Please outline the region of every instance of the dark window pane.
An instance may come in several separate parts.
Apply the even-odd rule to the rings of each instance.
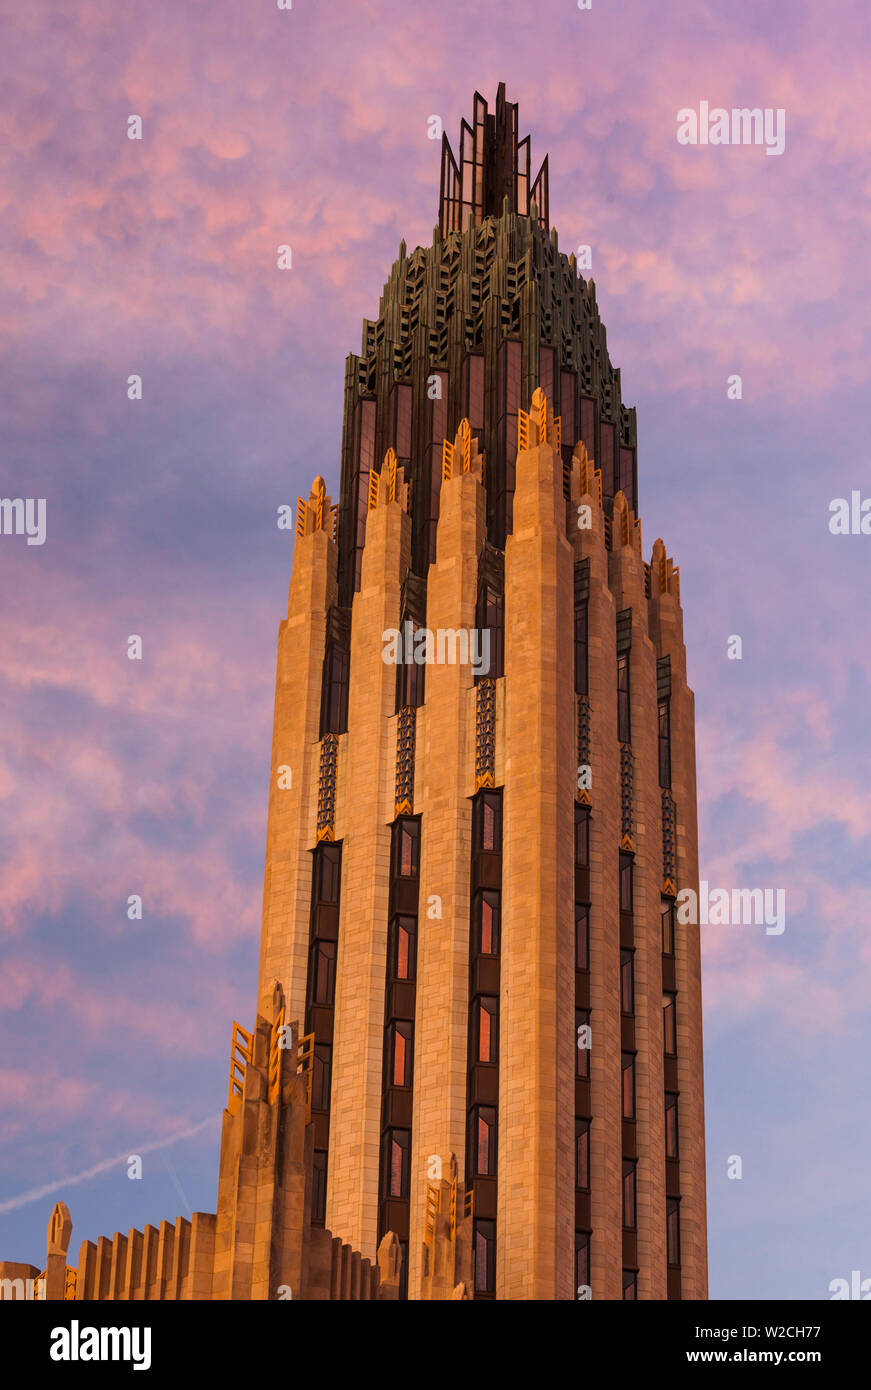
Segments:
[[[495,1243],[496,1239],[495,1222],[486,1220],[477,1220],[475,1224],[475,1292],[486,1293],[495,1293]]]
[[[633,909],[633,858],[631,854],[619,853],[619,899],[620,911],[631,913]]]
[[[335,985],[336,943],[329,941],[315,941],[313,948],[311,989],[312,1004],[330,1007],[334,1002]]]
[[[478,592],[476,611],[476,627],[479,632],[489,631],[489,670],[481,672],[481,677],[500,678],[504,673],[504,597],[500,589],[495,585],[482,579]]]
[[[416,877],[418,865],[417,858],[417,836],[407,827],[403,827],[401,840],[400,871],[401,876],[410,877]]]
[[[329,732],[342,734],[347,728],[349,668],[349,654],[347,649],[331,638],[327,644],[324,657],[320,737]]]
[[[413,660],[414,644],[414,635],[419,629],[421,625],[408,619],[406,614],[400,626],[402,659],[397,662],[396,713],[405,706],[418,707],[424,703],[424,680],[426,665]],[[406,622],[410,622],[410,638],[406,644]]]
[[[491,1151],[493,1135],[493,1125],[489,1117],[479,1112],[477,1119],[477,1165],[479,1174],[486,1175],[491,1173],[494,1160],[494,1156]]]
[[[385,1196],[392,1198],[404,1198],[408,1196],[409,1152],[409,1131],[399,1129],[392,1129],[387,1131],[385,1147]]]
[[[575,1122],[576,1142],[576,1187],[581,1190],[588,1190],[590,1178],[589,1170],[590,1148],[590,1121],[586,1119],[576,1118]]]
[[[483,807],[482,834],[482,850],[490,851],[494,850],[497,842],[496,831],[496,813],[492,803],[485,799]]]
[[[395,823],[393,830],[394,855],[393,866],[394,876],[416,878],[419,870],[420,823],[415,820],[403,818]]]
[[[618,741],[622,743],[629,743],[631,739],[630,706],[630,678],[629,653],[622,653],[617,659],[618,697]]]
[[[629,1229],[634,1229],[636,1225],[636,1161],[623,1159],[623,1226]]]
[[[475,1020],[475,1053],[477,1061],[487,1063],[497,1062],[498,1020],[498,1000],[494,997],[479,997],[475,1002],[474,1008]]]
[[[312,1194],[312,1222],[318,1224],[323,1224],[325,1219],[326,1197],[327,1151],[315,1149],[313,1153]]]
[[[589,904],[575,903],[576,959],[575,968],[586,972],[589,968]]]
[[[587,397],[581,397],[581,437],[585,445],[590,458],[595,459],[598,455],[596,435],[597,400]]]
[[[678,1097],[676,1093],[666,1093],[665,1100],[665,1139],[666,1157],[672,1159],[678,1159]]]
[[[484,361],[483,356],[476,354],[468,356],[465,360],[463,370],[463,415],[468,418],[473,432],[484,428]]]
[[[661,899],[662,949],[663,954],[674,955],[674,936],[675,914],[674,903],[666,899]]]
[[[620,951],[621,971],[620,979],[621,985],[621,1009],[623,1013],[630,1014],[634,1012],[634,951],[625,948]]]
[[[547,398],[549,410],[554,408],[554,392],[553,388],[554,382],[554,348],[541,346],[539,350],[539,383]]]
[[[497,955],[499,950],[499,893],[493,890],[483,890],[477,894],[473,906],[473,918],[475,926],[474,945],[477,952],[486,955]]]
[[[586,603],[575,605],[575,689],[577,694],[586,695],[588,691],[588,608]]]
[[[624,1269],[623,1272],[623,1300],[637,1300],[637,1271]]]
[[[577,867],[589,867],[589,807],[575,803],[575,863]]]
[[[312,1109],[318,1111],[327,1111],[329,1107],[331,1056],[331,1049],[329,1045],[316,1044],[314,1049],[312,1069],[312,1088],[311,1099]]]
[[[633,454],[631,449],[620,447],[619,452],[619,489],[623,491],[630,508],[634,508],[633,470]]]
[[[614,483],[615,479],[615,425],[604,422],[600,422],[600,465],[602,473],[603,495],[608,496],[613,496],[615,491]]]
[[[590,1251],[589,1247],[590,1237],[588,1232],[575,1232],[575,1247],[576,1269],[575,1281],[576,1287],[576,1301],[586,1297],[586,1291],[590,1286]]]
[[[388,1085],[402,1087],[410,1087],[412,1083],[411,1073],[412,1055],[412,1024],[408,1021],[394,1021],[388,1028],[388,1052],[389,1064]]]
[[[393,919],[389,931],[389,971],[391,980],[410,980],[415,978],[415,957],[416,921],[414,917],[401,916]]]
[[[589,1027],[590,1021],[590,1010],[576,1009],[575,1013],[576,1027],[576,1058],[576,1075],[580,1078],[589,1078],[591,1031]]]
[[[675,1266],[680,1265],[680,1235],[679,1202],[676,1198],[667,1198],[666,1203],[667,1264]]]
[[[635,1120],[635,1054],[623,1052],[621,1056],[622,1068],[622,1118],[628,1120]]]
[[[399,461],[411,459],[412,406],[412,390],[411,386],[397,385],[394,389],[393,396],[395,404],[395,448]]]
[[[395,975],[397,979],[406,980],[410,975],[409,965],[410,959],[410,937],[408,931],[400,922],[397,926],[397,949]]]
[[[659,701],[658,712],[659,783],[662,788],[669,788],[671,784],[670,749],[670,727],[669,700]]]
[[[676,1001],[674,993],[664,993],[663,1001],[664,1051],[666,1055],[676,1055],[677,1050],[676,1041]]]
[[[339,900],[341,854],[341,847],[336,845],[321,844],[316,851],[316,901],[320,904],[338,904]]]
[[[488,792],[481,792],[475,800],[473,815],[473,849],[486,852],[501,852],[501,797],[498,793]]]
[[[494,1107],[474,1107],[471,1113],[472,1171],[474,1176],[495,1176],[497,1159],[496,1142],[496,1112]]]
[[[564,445],[572,446],[577,441],[576,416],[576,378],[574,372],[565,371],[561,373],[560,412],[562,422],[562,439]]]

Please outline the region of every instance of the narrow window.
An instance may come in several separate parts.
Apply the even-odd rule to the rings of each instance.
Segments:
[[[590,1024],[590,1011],[585,1009],[576,1009],[575,1013],[576,1027],[576,1076],[584,1079],[589,1078],[590,1068],[591,1033]]]
[[[396,712],[407,706],[418,707],[424,703],[424,684],[426,664],[414,661],[414,636],[422,625],[408,619],[407,614],[400,626],[402,658],[397,665],[396,700]],[[410,622],[409,639],[406,643],[406,622]]]
[[[600,421],[600,440],[599,461],[602,473],[603,492],[606,497],[613,497],[616,490],[614,484],[615,444],[615,426],[611,423],[604,421]]]
[[[673,1198],[666,1198],[666,1205],[667,1263],[672,1266],[680,1266],[680,1232],[679,1199]]]
[[[624,1014],[632,1014],[634,1010],[634,950],[622,948],[620,952],[621,1010]]]
[[[315,1149],[313,1153],[312,1192],[312,1224],[323,1224],[325,1219],[326,1197],[327,1151]]]
[[[671,788],[670,742],[670,725],[669,700],[661,700],[658,704],[658,740],[659,762],[659,783],[662,788]]]
[[[340,734],[347,730],[349,666],[349,654],[348,649],[331,638],[327,641],[322,676],[322,695],[320,737],[330,732]]]
[[[665,1092],[665,1138],[666,1158],[671,1159],[677,1159],[679,1155],[678,1146],[678,1094],[671,1092]]]
[[[576,603],[574,612],[575,632],[575,692],[585,696],[588,692],[588,603]]]
[[[416,918],[400,915],[392,920],[389,933],[389,965],[391,979],[396,981],[413,980],[415,975]]]
[[[409,1131],[402,1129],[390,1129],[387,1133],[387,1142],[384,1149],[385,1159],[384,1190],[385,1196],[389,1198],[408,1198],[409,1160]]]
[[[662,947],[662,953],[669,956],[674,955],[675,937],[675,909],[673,900],[662,898],[661,903]]]
[[[476,1220],[475,1225],[475,1291],[481,1293],[495,1293],[495,1247],[496,1237],[495,1222],[490,1220]]]
[[[589,913],[590,909],[588,904],[575,903],[576,958],[575,970],[589,971]]]
[[[412,819],[400,819],[394,826],[394,864],[393,871],[395,876],[409,878],[417,878],[419,872],[420,822]]]
[[[622,1282],[623,1290],[623,1300],[637,1301],[637,1271],[629,1269],[624,1269]]]
[[[313,1005],[324,1006],[332,1006],[334,1002],[335,984],[336,942],[319,940],[314,943],[312,950],[311,1001]]]
[[[501,852],[501,797],[498,793],[481,792],[475,800],[473,814],[473,849],[485,852]]]
[[[618,723],[618,742],[627,744],[631,742],[630,700],[630,682],[629,651],[618,655],[617,659]]]
[[[590,1120],[576,1117],[575,1121],[576,1141],[576,1186],[579,1190],[588,1191],[590,1183]]]
[[[410,1087],[412,1083],[411,1075],[412,1057],[412,1025],[410,1021],[401,1020],[392,1022],[388,1027],[388,1047],[387,1052],[389,1069],[388,1076],[388,1085],[400,1087]]]
[[[476,895],[473,907],[474,933],[475,950],[481,955],[497,955],[499,951],[499,893],[492,890],[483,890]]]
[[[590,1287],[590,1232],[575,1232],[575,1249],[576,1271],[575,1279],[576,1289],[576,1301],[586,1298],[586,1292]]]
[[[631,854],[621,852],[619,856],[619,906],[621,912],[631,913],[633,909],[633,858]]]
[[[623,1052],[621,1056],[622,1068],[622,1118],[626,1120],[634,1120],[636,1116],[635,1053]]]
[[[576,867],[589,867],[589,806],[575,803],[575,861]]]
[[[318,847],[316,854],[315,899],[317,905],[336,905],[339,901],[341,846],[333,844],[323,844]]]
[[[494,585],[483,582],[479,590],[476,618],[476,624],[479,634],[485,630],[489,630],[489,669],[481,674],[497,680],[504,674],[504,597]]]
[[[475,1054],[478,1062],[487,1063],[495,1063],[498,1059],[497,1053],[498,1035],[498,1001],[495,997],[483,996],[477,999],[474,1007],[475,1027]]]
[[[624,1159],[622,1167],[623,1174],[622,1189],[622,1216],[623,1226],[628,1229],[634,1229],[636,1225],[636,1161]]]
[[[471,1115],[471,1134],[474,1176],[489,1177],[496,1177],[496,1108],[480,1106],[473,1108]]]
[[[667,992],[662,995],[663,1009],[664,1051],[667,1056],[674,1056],[677,1052],[676,1007],[676,995],[672,992]]]
[[[633,483],[633,453],[631,449],[620,447],[619,452],[619,488],[623,491],[629,506],[633,507],[634,488]]]
[[[312,1062],[312,1082],[311,1101],[312,1109],[316,1111],[329,1111],[331,1057],[331,1049],[329,1045],[321,1044],[315,1044]]]

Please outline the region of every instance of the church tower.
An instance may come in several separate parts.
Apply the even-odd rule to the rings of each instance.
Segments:
[[[529,143],[500,85],[493,113],[477,93],[471,123],[462,122],[458,160],[443,138],[439,222],[430,247],[400,251],[358,354],[347,358],[340,492],[334,505],[321,478],[299,503],[288,611],[279,633],[260,971],[260,1014],[267,1016],[277,980],[311,1062],[312,1218],[373,1262],[383,1237],[394,1232],[401,1251],[400,1298],[440,1297],[466,1277],[474,1299],[705,1299],[707,1290],[699,927],[676,922],[675,895],[698,885],[693,693],[687,687],[678,572],[660,539],[645,560],[639,514],[635,409],[624,407],[594,293],[549,226],[548,160],[532,180]]]

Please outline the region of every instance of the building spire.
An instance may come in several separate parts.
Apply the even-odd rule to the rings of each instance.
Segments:
[[[490,114],[487,103],[477,91],[474,96],[472,125],[463,118],[460,133],[460,158],[458,164],[446,135],[443,134],[439,220],[440,234],[445,237],[450,231],[462,231],[471,216],[474,225],[480,225],[486,217],[502,215],[506,198],[509,211],[529,217],[534,202],[539,223],[547,231],[549,221],[548,161],[546,157],[534,181],[530,185],[530,136],[518,140],[518,105],[505,100],[505,83],[500,83],[497,90],[495,112]]]

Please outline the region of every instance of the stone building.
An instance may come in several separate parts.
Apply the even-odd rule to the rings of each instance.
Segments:
[[[699,928],[675,922],[677,888],[698,888],[693,694],[687,684],[678,571],[659,539],[645,561],[639,516],[635,410],[624,407],[594,293],[549,226],[548,160],[532,180],[529,143],[500,85],[493,113],[476,93],[472,123],[462,122],[459,160],[444,137],[439,222],[430,247],[400,253],[346,375],[340,495],[334,506],[321,477],[299,505],[287,617],[279,628],[257,1023],[251,1034],[234,1025],[230,1103],[225,1113],[217,1213],[81,1248],[75,1297],[153,1298],[301,1298],[706,1299],[707,1289]]]

